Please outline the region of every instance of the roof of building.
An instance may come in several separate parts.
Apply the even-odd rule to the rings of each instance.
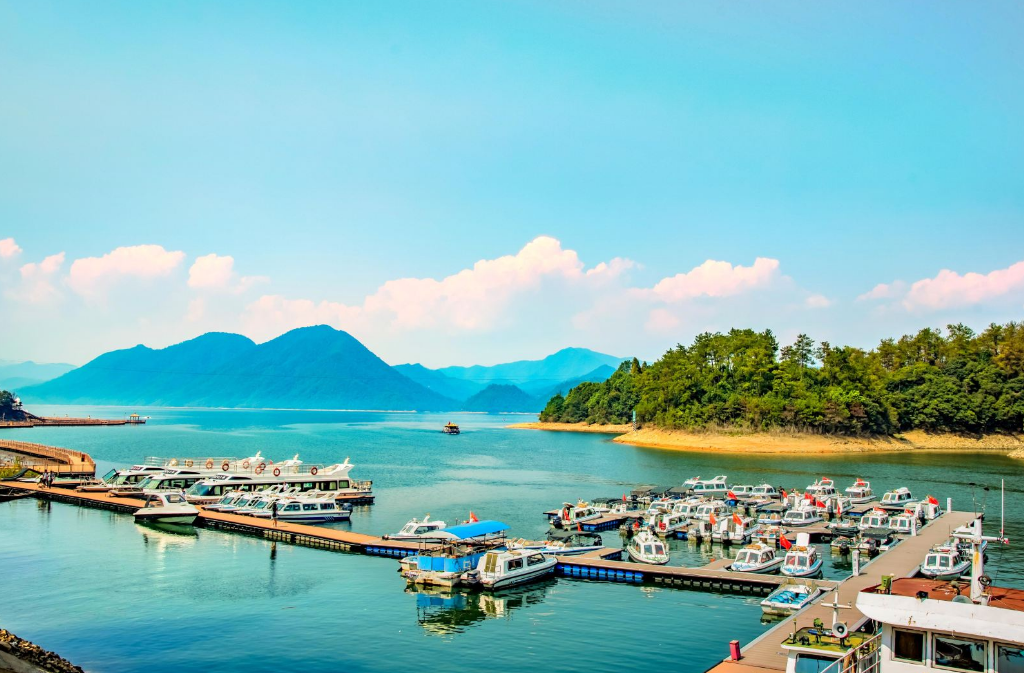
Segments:
[[[891,588],[890,595],[909,597],[917,597],[920,591],[926,592],[929,599],[936,600],[951,601],[958,595],[970,596],[970,583],[966,580],[959,582],[959,593],[952,581],[944,581],[921,578],[903,578],[894,580]],[[1024,612],[1024,590],[992,586],[985,591],[990,596],[988,606],[1017,611]],[[878,585],[863,590],[863,593],[877,593]]]

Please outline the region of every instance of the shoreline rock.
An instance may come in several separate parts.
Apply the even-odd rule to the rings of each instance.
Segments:
[[[15,673],[84,673],[82,668],[73,664],[56,654],[18,637],[4,629],[0,629],[0,672],[11,671]]]

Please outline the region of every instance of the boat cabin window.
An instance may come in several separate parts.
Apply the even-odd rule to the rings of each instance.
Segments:
[[[978,640],[941,635],[935,634],[933,638],[934,656],[935,665],[958,671],[985,671],[986,653],[986,642]]]
[[[899,660],[915,662],[919,663],[924,661],[924,634],[920,632],[897,629],[893,629],[893,658]]]
[[[181,496],[177,494],[172,494],[165,497],[168,503],[177,504],[184,503],[185,499]]]
[[[321,510],[334,510],[336,507],[334,503],[323,503],[319,506]]]
[[[506,570],[511,571],[521,569],[523,566],[523,560],[520,558],[509,560],[506,565]]]
[[[831,667],[834,668],[837,659],[818,655],[801,653],[797,655],[795,667],[795,673],[819,673]]]
[[[305,511],[316,511],[318,508],[316,503],[305,503],[307,504],[303,504],[302,509]]]
[[[997,673],[1024,673],[1024,648],[1017,645],[1009,645],[997,644],[996,649],[995,661]]]
[[[535,554],[528,557],[527,561],[527,565],[530,566],[537,565],[543,563],[545,559],[544,559],[543,555]]]
[[[299,506],[298,504],[290,504],[285,507],[283,511],[298,511],[300,507]]]
[[[644,545],[643,548],[644,553],[650,555],[654,553],[653,550],[653,546],[648,544],[649,545]]]

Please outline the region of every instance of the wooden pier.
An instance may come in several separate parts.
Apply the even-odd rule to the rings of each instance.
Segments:
[[[916,536],[906,537],[889,551],[884,552],[861,568],[860,576],[852,576],[838,584],[836,592],[827,594],[830,603],[837,597],[840,604],[855,606],[858,593],[866,588],[880,584],[882,575],[893,575],[898,578],[914,576],[929,548],[946,540],[954,529],[967,524],[978,518],[980,514],[954,511],[945,513],[921,528]],[[824,599],[820,599],[792,617],[785,620],[740,650],[742,655],[739,661],[726,660],[708,670],[714,673],[758,673],[762,671],[782,671],[786,670],[787,654],[780,645],[793,630],[795,619],[799,628],[812,626],[816,618],[829,626],[832,622],[832,609],[823,605]],[[853,632],[862,625],[866,618],[853,606],[840,616]],[[727,638],[722,644],[724,652],[728,645]]]
[[[55,473],[59,476],[84,477],[91,477],[95,475],[95,463],[88,454],[81,452],[63,448],[25,442],[6,440],[0,440],[0,452],[9,454],[23,458],[20,467],[40,472],[47,470]]]

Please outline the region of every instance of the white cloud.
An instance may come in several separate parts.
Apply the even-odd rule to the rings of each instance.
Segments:
[[[37,304],[47,304],[60,298],[60,292],[55,284],[56,276],[65,261],[65,253],[61,252],[44,258],[40,263],[27,263],[19,268],[21,279],[20,285],[4,293],[10,298],[22,303]]]
[[[13,238],[9,237],[9,238],[0,239],[0,258],[5,259],[11,258],[21,253],[22,249],[18,246]]]
[[[674,332],[682,322],[680,318],[675,315],[665,308],[657,308],[650,311],[645,325],[646,331],[662,334]]]
[[[709,260],[687,272],[666,278],[657,283],[651,291],[656,297],[665,302],[678,302],[703,296],[714,297],[726,297],[769,285],[777,276],[779,261],[775,259],[758,257],[750,268],[722,261]]]
[[[188,286],[192,288],[237,293],[241,293],[258,283],[270,281],[264,276],[246,276],[238,278],[234,270],[234,258],[230,256],[221,256],[211,253],[197,258],[189,270]]]
[[[942,270],[933,278],[918,280],[912,284],[903,301],[903,305],[910,310],[931,310],[976,305],[1013,294],[1024,294],[1024,260],[1014,264],[1005,269],[995,270],[985,274],[970,272],[962,275],[950,270]]]
[[[906,284],[902,281],[897,280],[890,284],[882,283],[878,284],[868,292],[862,294],[857,297],[857,301],[865,301],[885,299],[890,299],[902,295],[906,288]]]
[[[315,302],[307,299],[290,299],[277,295],[264,295],[247,306],[243,321],[249,334],[260,339],[273,337],[293,328],[319,324],[327,324],[337,328],[352,331],[363,316],[361,308],[347,306],[341,303],[326,301]]]
[[[185,257],[185,253],[180,251],[169,251],[158,245],[140,245],[117,248],[101,257],[88,257],[75,260],[71,265],[68,283],[72,290],[83,296],[96,296],[101,294],[111,285],[125,278],[150,279],[167,276],[175,270]]]
[[[811,294],[806,298],[804,303],[807,308],[816,309],[822,309],[830,307],[833,302],[827,297],[821,294]]]

